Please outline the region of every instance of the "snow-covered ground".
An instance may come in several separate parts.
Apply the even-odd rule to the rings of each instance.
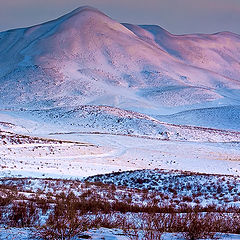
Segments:
[[[81,237],[77,239],[86,239],[86,235],[87,236],[91,237],[91,239],[96,240],[104,239],[105,240],[130,240],[130,238],[126,236],[123,232],[117,229],[111,229],[101,228],[99,229],[94,229],[90,231],[85,234],[85,237],[81,238]],[[35,240],[34,236],[31,237],[32,234],[31,229],[27,228],[10,228],[6,229],[4,228],[0,228],[0,235],[1,239],[12,240],[12,239],[17,240]],[[162,235],[162,240],[184,240],[184,238],[179,234],[169,233],[167,233]],[[235,234],[220,234],[217,236],[219,240],[239,240],[240,236]]]
[[[0,146],[1,176],[35,176],[67,178],[72,177],[79,178],[96,174],[139,169],[174,169],[205,173],[213,173],[239,175],[240,171],[240,133],[228,131],[168,124],[140,114],[104,107],[105,112],[113,112],[117,118],[106,116],[102,119],[104,115],[101,111],[97,113],[87,106],[84,114],[77,111],[68,111],[61,109],[34,112],[24,111],[4,111],[0,112],[1,120],[0,127],[2,131],[0,135]],[[116,122],[120,117],[121,123]]]
[[[79,178],[97,174],[140,169],[153,169],[157,168],[164,169],[172,169],[185,170],[195,172],[240,175],[240,152],[239,143],[210,143],[171,141],[156,139],[152,139],[136,136],[129,136],[105,134],[83,134],[73,133],[71,134],[61,134],[51,135],[51,137],[60,141],[49,143],[44,141],[37,143],[25,143],[3,144],[0,146],[1,176],[28,176],[70,178],[70,177]],[[1,136],[5,136],[2,131]],[[17,137],[13,135],[14,140]]]

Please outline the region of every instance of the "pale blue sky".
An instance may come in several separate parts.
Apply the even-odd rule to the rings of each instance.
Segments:
[[[212,33],[222,31],[231,31],[240,34],[240,0],[117,0],[31,0],[0,0],[0,31],[8,29],[33,25],[56,18],[80,6],[87,5],[95,7],[114,19],[121,22],[127,22],[137,24],[156,24],[175,34],[194,33],[198,32],[203,33]]]

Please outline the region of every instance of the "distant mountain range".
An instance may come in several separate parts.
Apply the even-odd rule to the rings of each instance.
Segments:
[[[0,108],[4,110],[21,111],[23,115],[34,114],[31,116],[41,115],[41,119],[64,123],[65,121],[73,126],[94,130],[118,131],[128,134],[130,129],[133,133],[142,134],[163,134],[170,129],[166,123],[197,126],[240,131],[240,35],[228,32],[212,34],[173,35],[165,30],[158,26],[123,24],[117,22],[94,8],[88,7],[80,7],[72,12],[55,20],[31,27],[0,32]],[[176,127],[170,127],[176,136],[179,132]]]

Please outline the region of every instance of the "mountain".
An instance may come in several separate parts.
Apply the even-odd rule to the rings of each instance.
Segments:
[[[158,26],[150,26],[144,25],[140,26],[136,26],[129,24],[125,24],[125,26],[135,33],[139,37],[144,40],[159,47],[166,52],[180,60],[183,60],[187,64],[201,69],[205,69],[216,73],[232,80],[239,80],[240,69],[239,65],[240,53],[240,36],[230,32],[222,32],[210,35],[208,34],[197,34],[177,36],[170,33]]]
[[[88,106],[88,110],[94,113],[95,129],[100,130],[95,126],[114,124],[106,119],[106,108],[102,114],[104,106],[110,109],[107,113],[107,119],[113,119],[116,112],[122,112],[123,118],[135,126],[135,132],[142,135],[146,131],[139,131],[139,119],[149,122],[154,122],[160,125],[153,131],[163,133],[166,129],[159,116],[193,111],[197,118],[197,126],[227,129],[240,130],[240,113],[239,109],[240,101],[240,36],[234,33],[224,32],[210,35],[204,34],[199,34],[176,36],[157,26],[121,24],[95,9],[90,7],[81,7],[66,15],[52,21],[31,27],[11,30],[0,33],[0,108],[5,109],[31,111],[37,110],[42,113],[41,119],[61,119],[69,116],[69,108],[74,112],[79,112],[82,117],[82,106]],[[218,124],[210,123],[205,113],[201,122],[202,114],[195,114],[195,113],[209,109],[220,110],[217,118]],[[231,119],[225,109],[234,113],[234,128],[231,127]],[[80,121],[79,115],[72,114],[71,122]],[[57,113],[48,115],[45,110],[55,112],[51,109],[58,109]],[[122,131],[126,133],[129,127],[127,123]],[[144,129],[149,129],[149,125],[144,125]],[[126,116],[126,111],[133,113]],[[185,122],[194,125],[193,121]],[[165,121],[176,123],[170,119]],[[80,125],[86,124],[83,120]],[[59,118],[59,110],[62,118]],[[184,125],[184,121],[179,122]]]

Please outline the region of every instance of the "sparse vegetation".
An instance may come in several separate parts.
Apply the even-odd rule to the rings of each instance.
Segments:
[[[212,204],[204,206],[189,200],[183,198],[177,202],[175,200],[179,190],[184,191],[192,190],[193,186],[188,184],[184,187],[179,185],[177,189],[172,182],[166,189],[169,193],[166,203],[164,194],[155,190],[129,188],[112,184],[107,184],[100,182],[84,182],[76,180],[32,179],[23,179],[14,178],[10,179],[2,179],[0,187],[1,197],[1,223],[6,226],[15,227],[34,227],[34,234],[43,239],[60,239],[61,235],[65,239],[71,239],[82,234],[87,238],[86,230],[97,228],[120,228],[129,239],[161,239],[162,234],[167,232],[172,233],[179,233],[186,239],[192,240],[206,238],[213,238],[216,232],[240,234],[240,210],[237,206]],[[231,180],[228,176],[224,176],[225,179],[232,187]],[[191,199],[194,200],[196,196],[194,194]],[[232,188],[231,191],[239,193]],[[147,181],[143,180],[142,185]]]

